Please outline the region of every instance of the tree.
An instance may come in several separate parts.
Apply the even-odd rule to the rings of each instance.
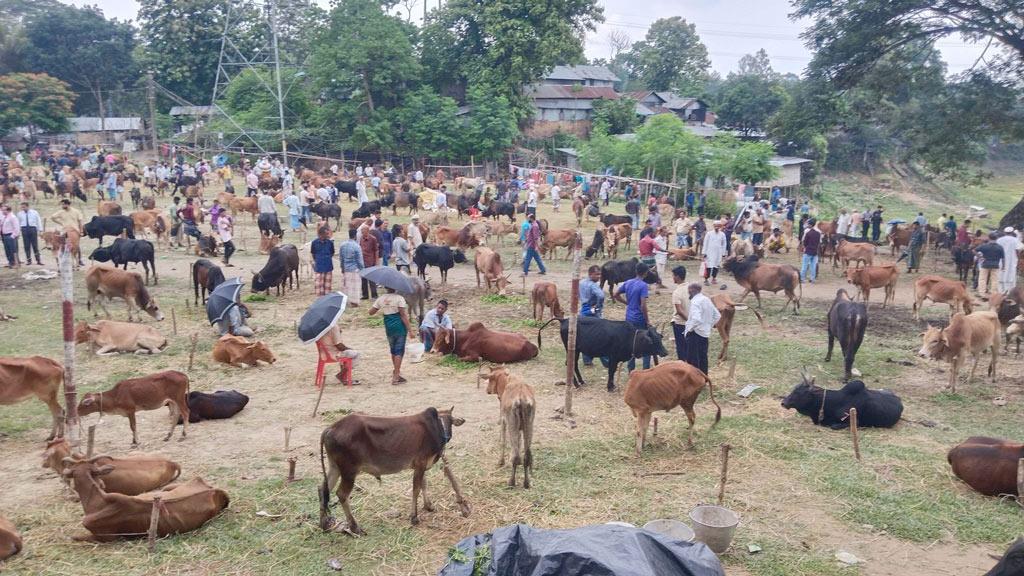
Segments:
[[[97,111],[101,117],[105,116],[105,99],[109,91],[118,90],[138,76],[138,68],[133,56],[135,45],[135,30],[129,23],[107,20],[99,9],[92,7],[81,8],[63,6],[30,18],[24,31],[31,47],[27,52],[27,64],[32,70],[43,72],[68,83],[73,87],[86,90],[93,98],[93,103],[83,102],[80,97],[77,104],[79,111]]]
[[[32,132],[37,129],[49,132],[59,132],[67,127],[67,117],[71,115],[74,101],[74,95],[65,83],[46,74],[16,73],[0,76],[0,134],[5,134],[15,127],[28,126]]]
[[[636,111],[636,100],[624,97],[616,100],[602,99],[594,101],[594,113],[593,122],[595,126],[599,125],[603,126],[602,131],[611,134],[621,134],[633,132],[639,123],[639,118]]]
[[[747,135],[764,131],[769,119],[785,102],[788,96],[779,77],[771,68],[766,52],[762,49],[755,54],[743,56],[739,62],[739,73],[732,73],[716,87],[714,98],[715,108],[719,123],[742,132]]]
[[[467,102],[470,108],[470,114],[468,128],[461,138],[455,140],[463,142],[462,157],[471,156],[477,159],[493,160],[499,158],[512,144],[518,133],[516,119],[509,101],[506,97],[482,85],[471,85],[467,91]]]
[[[640,81],[647,90],[675,91],[681,94],[698,94],[703,84],[710,64],[707,51],[696,32],[695,25],[687,23],[685,19],[677,16],[657,20],[650,27],[644,40],[634,43],[630,51],[624,54],[624,63],[632,76]]]
[[[402,143],[402,149],[415,157],[442,158],[451,159],[459,136],[458,106],[453,99],[439,95],[429,87],[423,87],[406,95],[403,106],[397,110],[398,130]]]
[[[675,114],[668,113],[656,115],[647,120],[637,132],[636,143],[640,161],[645,168],[650,170],[650,177],[663,181],[677,181],[679,176],[689,173],[695,173],[702,158],[703,140],[686,129],[685,123]]]
[[[15,23],[0,21],[0,75],[24,70],[24,60],[28,46],[28,42],[21,26]]]
[[[272,73],[246,70],[234,77],[224,92],[222,103],[224,109],[233,119],[250,132],[251,137],[266,149],[280,149],[280,123],[278,119],[278,105],[276,97],[267,87],[274,85]],[[293,69],[282,70],[282,84],[292,86],[285,96],[284,107],[286,132],[284,137],[289,141],[296,141],[308,135],[312,108],[311,100],[303,84],[295,77],[298,73]],[[231,133],[238,131],[235,126],[222,117],[213,119],[210,130]]]
[[[767,80],[773,79],[778,75],[773,69],[766,51],[763,48],[758,50],[755,54],[749,54],[742,56],[738,63],[738,75],[745,76],[752,76]]]

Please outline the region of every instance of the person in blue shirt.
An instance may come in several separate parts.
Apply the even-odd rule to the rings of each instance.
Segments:
[[[330,237],[330,226],[323,225],[317,231],[317,238],[311,242],[311,253],[315,278],[315,292],[317,296],[322,296],[332,291],[333,257],[335,250],[334,244]]]
[[[703,216],[705,213],[707,196],[706,191],[702,191],[698,198],[697,211],[698,215]]]
[[[355,240],[357,230],[349,229],[349,239],[339,247],[339,257],[343,279],[344,292],[348,295],[348,306],[357,307],[360,298],[361,280],[359,273],[365,266],[361,248]]]
[[[438,328],[442,327],[448,330],[453,330],[453,324],[450,316],[446,314],[449,304],[447,300],[441,299],[435,308],[426,313],[419,327],[420,335],[426,352],[431,351],[435,335]]]
[[[644,279],[649,271],[648,266],[639,262],[636,267],[636,277],[621,284],[614,295],[616,301],[626,305],[626,311],[625,320],[639,330],[646,329],[648,325],[648,317],[647,301],[649,294],[649,288]],[[651,356],[644,356],[642,360],[644,369],[650,368]],[[627,369],[631,371],[635,369],[636,361],[634,357],[627,362]]]
[[[696,200],[696,196],[695,191],[691,190],[686,193],[685,200],[686,207],[687,213],[691,215],[694,214],[694,209]]]
[[[603,290],[599,287],[600,273],[600,267],[596,265],[591,265],[588,270],[588,277],[580,282],[579,291],[579,299],[581,308],[579,312],[580,316],[601,318],[603,313],[603,307],[605,298]],[[593,366],[593,358],[583,353],[583,362],[584,366]],[[602,364],[607,367],[607,358],[601,358]]]
[[[770,199],[770,205],[773,212],[778,209],[779,200],[781,197],[781,190],[778,186],[772,188]]]

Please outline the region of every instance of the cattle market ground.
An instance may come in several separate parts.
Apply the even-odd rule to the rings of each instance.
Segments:
[[[819,284],[804,286],[802,314],[779,313],[780,297],[765,297],[767,329],[762,329],[749,312],[738,312],[730,355],[737,358],[734,380],[728,379],[728,365],[711,370],[723,421],[709,432],[714,410],[704,394],[697,407],[696,447],[686,450],[684,413],[659,413],[659,433],[639,460],[633,456],[634,422],[620,395],[605,392],[601,368],[585,370],[589,385],[575,393],[573,420],[555,419],[564,397],[564,352],[552,328],[537,359],[511,368],[537,388],[533,488],[507,489],[508,469],[497,469],[498,405],[476,382],[476,366],[432,357],[404,369],[410,383],[398,388],[389,385],[389,361],[380,320],[366,316],[365,304],[342,318],[345,341],[363,353],[355,368],[360,385],[350,390],[331,382],[314,417],[316,349],[298,343],[293,325],[312,299],[312,280],[303,277],[301,290],[250,304],[259,336],[278,354],[276,365],[242,370],[214,364],[209,354],[216,335],[193,305],[188,273],[193,253],[158,251],[159,286],[152,289],[168,319],[156,325],[172,342],[163,355],[95,358],[80,347],[78,357],[79,392],[105,389],[122,379],[166,369],[186,370],[190,334],[200,334],[191,380],[193,390],[236,389],[252,397],[248,407],[234,419],[192,425],[187,440],[164,442],[166,411],[139,415],[140,451],[165,455],[182,464],[184,478],[198,476],[230,493],[231,507],[199,531],[159,541],[157,554],[148,553],[144,542],[82,543],[81,510],[52,472],[39,467],[50,416],[36,400],[0,408],[0,511],[22,531],[26,548],[2,568],[12,574],[311,574],[328,572],[327,560],[340,558],[345,574],[433,574],[444,564],[449,548],[461,538],[516,521],[556,529],[619,520],[641,525],[654,518],[683,518],[695,504],[716,499],[720,443],[733,445],[725,504],[743,517],[732,547],[722,558],[730,575],[967,575],[983,573],[1024,528],[1024,511],[1015,503],[977,495],[951,475],[945,455],[949,447],[973,434],[1020,439],[1024,405],[1024,360],[1000,355],[998,381],[962,384],[954,395],[945,390],[946,367],[916,359],[922,327],[945,322],[947,307],[927,305],[920,323],[910,313],[912,278],[901,277],[895,307],[882,311],[878,292],[857,364],[869,386],[891,388],[903,397],[906,420],[892,430],[862,430],[863,463],[854,461],[849,434],[819,428],[778,404],[807,367],[822,385],[837,387],[842,358],[825,364],[825,312],[837,288],[846,284],[824,265]],[[321,478],[317,437],[323,428],[353,410],[391,416],[451,405],[467,423],[456,430],[447,452],[474,513],[463,519],[439,468],[427,473],[437,512],[420,514],[420,526],[408,525],[412,473],[358,480],[352,509],[368,535],[360,538],[320,532],[316,490]],[[19,318],[0,324],[0,354],[61,357],[59,281],[21,279],[21,271],[0,271],[0,309]],[[521,280],[513,274],[514,295],[497,299],[476,288],[471,264],[456,267],[443,287],[434,269],[434,298],[448,298],[457,326],[476,321],[536,338]],[[82,425],[97,424],[97,453],[129,454],[130,434],[126,418],[90,415]],[[229,277],[259,268],[266,257],[256,254],[255,225],[240,217],[247,250],[236,255]],[[548,261],[564,305],[568,297],[569,263]],[[669,291],[664,290],[649,303],[653,319],[660,324],[670,317]],[[84,270],[75,274],[76,318],[85,319]],[[927,255],[924,271],[950,274],[949,258]],[[571,226],[566,202],[559,216],[540,208],[555,228]],[[864,563],[845,569],[834,559],[838,550],[854,553]],[[297,458],[298,482],[284,482],[288,458]],[[735,393],[748,383],[763,386],[746,400]],[[624,306],[608,303],[605,316],[621,320]],[[517,259],[518,247],[498,248],[507,264]],[[125,319],[122,303],[110,306],[115,319]],[[284,450],[284,427],[292,427],[289,452]],[[731,295],[740,295],[731,277],[723,278]],[[769,259],[795,264],[795,253]],[[710,354],[716,355],[721,341],[713,335]],[[85,239],[82,249],[87,255],[97,243]],[[41,212],[52,213],[56,203],[49,199]],[[1003,201],[1007,208],[1017,199],[1015,191]],[[595,225],[585,225],[587,241]],[[178,324],[173,336],[171,309]]]

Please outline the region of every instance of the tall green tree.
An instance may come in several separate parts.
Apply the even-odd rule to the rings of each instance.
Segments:
[[[680,16],[658,19],[650,27],[644,40],[634,43],[631,50],[623,54],[627,70],[648,90],[667,91],[675,91],[683,95],[699,94],[703,87],[710,65],[707,50],[697,34],[695,25],[688,23]]]
[[[471,156],[475,159],[494,160],[500,158],[505,150],[509,149],[518,133],[516,119],[511,105],[507,97],[486,86],[474,85],[467,90],[467,103],[471,109],[467,129],[457,141],[462,141],[462,157]]]
[[[771,67],[766,53],[763,49],[752,55],[746,55],[739,61],[739,72],[730,73],[726,79],[717,85],[714,96],[714,107],[720,124],[742,132],[746,135],[763,132],[769,119],[785,103],[788,95],[779,76]]]
[[[600,99],[595,101],[593,122],[595,126],[601,126],[601,130],[609,134],[623,134],[633,132],[640,122],[636,109],[636,100],[624,97],[616,100]]]
[[[66,82],[77,91],[85,91],[92,99],[79,97],[76,106],[79,112],[97,112],[104,117],[108,92],[120,89],[138,78],[138,68],[133,53],[136,43],[134,29],[129,23],[106,19],[98,8],[63,6],[29,18],[25,28],[25,34],[31,48],[26,54],[27,66],[34,71],[43,72]]]
[[[15,73],[0,76],[0,134],[5,134],[15,127],[28,126],[30,130],[39,129],[43,131],[56,132],[64,130],[67,125],[67,117],[71,115],[74,102],[74,95],[65,83],[46,74]]]
[[[24,62],[28,46],[28,42],[21,25],[15,22],[0,19],[0,75],[24,70]]]
[[[702,158],[703,140],[686,129],[685,123],[673,113],[656,115],[647,120],[636,133],[636,151],[643,166],[651,171],[651,176],[662,181],[677,181],[687,173],[696,173]]]
[[[458,106],[452,98],[440,96],[431,88],[425,86],[411,92],[406,96],[403,106],[396,111],[398,132],[401,139],[401,147],[403,151],[414,156],[441,159],[453,159],[457,143],[460,139],[458,113]]]

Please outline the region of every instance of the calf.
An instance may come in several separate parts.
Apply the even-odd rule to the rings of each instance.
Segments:
[[[1007,550],[1003,556],[999,560],[996,566],[982,576],[1021,576],[1024,572],[1024,538],[1018,538]]]
[[[452,436],[452,428],[463,424],[466,420],[453,416],[453,408],[440,411],[431,407],[417,414],[397,417],[379,417],[358,413],[346,415],[322,433],[320,443],[321,462],[324,479],[319,491],[320,501],[320,525],[326,532],[337,523],[329,514],[330,493],[337,485],[337,494],[348,521],[347,530],[354,534],[365,534],[350,511],[349,499],[359,472],[366,472],[378,478],[383,475],[399,473],[407,469],[413,469],[412,511],[409,521],[414,525],[418,524],[418,497],[423,492],[424,509],[430,512],[434,509],[427,495],[425,472],[444,456],[445,449]],[[454,489],[464,517],[468,517],[471,512],[446,464],[445,468]]]
[[[87,460],[97,466],[113,466],[113,471],[104,477],[104,488],[107,492],[131,495],[135,495],[161,488],[179,477],[181,469],[177,463],[158,456],[138,455],[122,458],[100,455]],[[42,467],[53,469],[58,475],[67,480],[63,474],[65,470],[79,462],[86,460],[82,454],[72,452],[70,444],[64,437],[48,442],[43,454]]]
[[[63,473],[70,478],[82,504],[85,515],[81,523],[92,535],[91,539],[95,541],[112,541],[127,536],[140,537],[146,535],[150,526],[154,496],[161,496],[162,508],[156,531],[158,537],[187,532],[197,529],[224,510],[229,504],[229,497],[224,491],[211,487],[200,478],[194,478],[188,482],[171,484],[162,490],[132,496],[105,491],[98,479],[114,472],[114,466],[108,465],[99,466],[87,459],[72,465]]]
[[[966,315],[959,313],[953,315],[948,326],[941,329],[930,326],[921,334],[923,342],[918,355],[923,358],[948,361],[951,365],[949,385],[951,392],[955,393],[955,388],[959,370],[968,354],[975,358],[968,379],[968,383],[973,379],[981,354],[987,350],[991,352],[991,359],[987,372],[995,383],[997,361],[1001,327],[995,312],[989,311],[979,311]]]
[[[481,247],[476,250],[475,261],[475,269],[477,284],[479,288],[481,286],[480,279],[482,272],[486,286],[487,292],[491,292],[492,283],[497,294],[504,295],[507,287],[510,281],[508,275],[504,273],[500,255],[489,248]]]
[[[417,273],[420,278],[426,279],[426,268],[429,266],[439,267],[442,283],[446,283],[448,270],[454,267],[455,263],[463,263],[467,261],[463,252],[459,250],[452,250],[450,247],[427,244],[422,244],[416,248],[413,257],[413,261],[416,265],[417,269]]]
[[[126,216],[94,216],[91,220],[83,225],[83,231],[90,238],[99,240],[100,245],[102,246],[103,236],[120,236],[123,234],[129,238],[134,239],[134,226],[130,217]]]
[[[715,326],[722,341],[722,347],[718,357],[719,365],[725,360],[730,341],[732,324],[735,316],[736,311],[751,310],[758,320],[762,328],[765,328],[764,320],[760,313],[756,310],[750,309],[749,306],[736,304],[727,293],[720,293],[711,297],[712,302],[720,313],[721,317]]]
[[[198,305],[201,291],[202,295],[202,302],[205,304],[207,300],[207,292],[211,293],[218,286],[225,281],[223,270],[208,259],[197,259],[192,266],[192,280],[194,291],[194,304]]]
[[[791,266],[762,263],[757,255],[741,258],[731,257],[725,260],[723,267],[727,271],[733,274],[737,281],[745,290],[740,299],[741,303],[749,293],[753,292],[758,302],[758,307],[761,307],[760,291],[767,291],[775,293],[781,290],[787,295],[787,301],[782,308],[783,312],[792,302],[794,314],[798,313],[802,291],[802,285],[798,271]]]
[[[967,290],[966,285],[962,282],[952,280],[936,275],[923,275],[914,282],[915,300],[913,307],[915,321],[920,319],[919,311],[924,301],[929,300],[936,303],[947,303],[950,308],[950,317],[959,312],[962,305],[965,314],[970,314],[973,309],[972,302]]]
[[[862,296],[866,305],[869,301],[871,288],[884,288],[883,309],[889,303],[894,301],[899,273],[895,265],[882,265],[880,266],[866,266],[862,268],[846,268],[847,281],[858,287],[858,295]]]
[[[21,537],[13,523],[0,515],[0,561],[5,560],[19,553],[23,545]]]
[[[190,381],[185,373],[174,371],[165,371],[138,378],[119,381],[112,389],[103,392],[85,394],[78,407],[79,415],[83,416],[98,412],[127,416],[132,433],[132,446],[138,445],[135,412],[145,410],[154,410],[167,406],[171,416],[171,427],[163,441],[169,441],[178,422],[179,413],[188,418],[189,412],[186,398]],[[185,439],[187,432],[187,423],[182,423],[182,435]]]
[[[215,344],[212,351],[212,356],[215,361],[244,368],[250,366],[254,367],[258,366],[260,361],[272,364],[276,362],[276,358],[264,342],[251,342],[242,337],[228,334],[221,337]]]
[[[1006,332],[1008,337],[1004,344],[1004,352],[1006,352],[1011,341],[1015,336],[1017,344],[1016,353],[1020,355],[1020,348],[1021,336],[1017,327],[1011,334],[1010,329],[1017,317],[1021,315],[1021,306],[1024,302],[1024,287],[1013,287],[1006,294],[996,293],[991,295],[988,302],[989,309],[995,311],[1003,328]]]
[[[83,265],[80,243],[81,235],[77,229],[72,227],[66,227],[62,233],[50,230],[42,232],[41,237],[42,242],[51,250],[55,258],[56,266],[60,265],[59,255],[61,250],[66,246],[68,251],[73,258],[72,262],[76,271]]]
[[[721,409],[714,398],[712,383],[709,377],[699,369],[685,362],[676,360],[663,363],[650,369],[636,370],[630,373],[624,399],[637,420],[635,452],[637,457],[641,455],[652,413],[659,410],[669,411],[676,406],[682,407],[689,421],[687,446],[693,448],[693,429],[696,417],[693,407],[695,402],[707,383],[710,401],[716,406],[716,415],[712,428],[720,421]]]
[[[0,406],[12,405],[34,396],[47,405],[52,415],[52,426],[48,441],[59,435],[63,435],[63,410],[58,400],[58,394],[62,385],[64,372],[62,364],[39,355],[30,357],[0,357]]]
[[[168,345],[167,339],[157,330],[151,326],[115,321],[99,320],[94,323],[80,322],[75,328],[75,343],[79,344],[88,342],[93,353],[100,356],[115,355],[122,352],[140,354],[153,354],[162,352]]]
[[[189,423],[195,423],[204,420],[227,419],[232,417],[244,409],[249,400],[248,396],[233,390],[229,391],[220,390],[213,393],[207,393],[195,391],[189,392],[187,400],[189,408]]]
[[[565,258],[567,261],[572,254],[577,238],[576,231],[572,229],[553,229],[547,231],[540,248],[541,252],[546,257],[550,252],[550,257],[554,259],[557,255],[557,248],[566,248],[566,253]]]
[[[859,427],[880,427],[889,428],[895,426],[902,414],[903,406],[899,397],[887,390],[869,390],[861,380],[850,380],[839,390],[827,390],[815,385],[814,379],[803,373],[802,380],[780,404],[786,409],[796,409],[798,413],[810,417],[814,424],[829,427],[835,430],[846,429],[849,425],[849,410],[856,407]]]
[[[1018,464],[1020,459],[1024,458],[1024,444],[997,438],[975,436],[967,439],[953,448],[948,452],[947,459],[955,475],[977,492],[989,496],[999,496],[1004,494],[1019,495],[1018,472]]]
[[[533,319],[538,322],[542,322],[545,308],[549,308],[553,317],[559,319],[565,317],[559,302],[557,291],[557,285],[552,282],[538,282],[533,285],[531,293],[531,306]]]
[[[90,260],[101,262],[112,261],[115,267],[122,266],[126,270],[129,262],[142,264],[145,271],[145,284],[149,284],[150,269],[152,269],[154,284],[158,284],[158,277],[155,266],[155,254],[153,244],[147,240],[137,240],[121,238],[116,238],[110,247],[97,247],[90,256]]]
[[[428,279],[423,279],[418,277],[408,278],[415,288],[412,293],[403,295],[406,301],[410,318],[415,313],[417,320],[417,325],[422,323],[425,315],[425,303],[432,298],[432,290]]]
[[[494,331],[487,328],[480,322],[473,322],[465,330],[438,328],[432,350],[444,355],[455,354],[461,361],[474,362],[482,360],[495,363],[510,363],[529,360],[537,356],[539,349],[520,334],[508,332]]]
[[[863,340],[864,334],[868,321],[866,305],[862,303],[854,303],[844,289],[839,289],[827,314],[828,348],[825,361],[830,362],[835,340],[839,340],[844,359],[844,381],[851,379],[855,356]]]
[[[128,309],[128,317],[131,322],[133,311],[141,322],[141,314],[137,311],[142,310],[158,321],[162,321],[164,317],[155,299],[151,296],[143,283],[142,277],[137,273],[97,266],[90,269],[86,275],[86,285],[88,294],[87,309],[91,310],[95,301],[110,319],[110,314],[104,303],[104,299],[109,301],[116,297],[124,300]],[[93,314],[98,317],[98,311]]]
[[[276,287],[276,293],[279,297],[284,289],[286,282],[289,289],[299,289],[299,257],[297,247],[291,243],[271,248],[267,263],[259,272],[255,272],[251,285],[253,292],[265,292],[269,294],[270,287]],[[292,284],[294,274],[294,288]]]
[[[585,257],[588,259],[593,258],[599,251],[603,256],[605,253],[605,232],[600,229],[596,229],[593,238],[591,245],[585,250]]]
[[[500,404],[500,436],[501,454],[498,466],[503,468],[505,461],[505,447],[507,442],[510,446],[512,457],[512,473],[508,485],[514,487],[516,483],[516,471],[518,466],[522,464],[524,472],[523,488],[530,489],[529,475],[532,470],[532,439],[536,406],[533,388],[517,377],[512,376],[506,366],[492,367],[488,379],[487,394],[497,394]],[[519,447],[522,440],[522,455]]]
[[[629,260],[605,262],[601,267],[600,287],[603,289],[606,283],[608,284],[609,295],[614,296],[615,285],[626,281],[636,277],[636,268],[639,261],[636,257]],[[661,280],[654,269],[649,269],[643,280],[648,284],[660,284]]]
[[[875,247],[872,243],[852,242],[845,239],[840,239],[833,258],[833,268],[837,268],[841,264],[843,269],[848,269],[851,261],[855,262],[855,266],[859,267],[862,262],[866,266],[872,266],[875,249]]]
[[[495,221],[488,221],[485,223],[488,237],[493,236],[497,238],[499,245],[503,246],[506,235],[517,233],[517,227],[513,224]]]

